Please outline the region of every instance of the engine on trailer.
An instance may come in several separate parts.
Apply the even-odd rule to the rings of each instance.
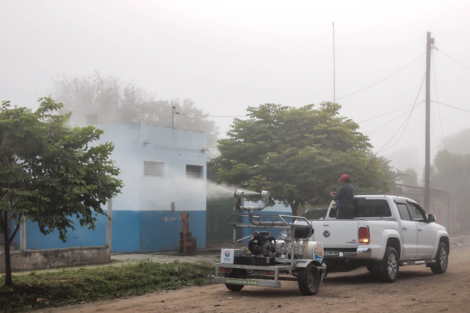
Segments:
[[[316,242],[311,239],[313,232],[309,227],[301,226],[296,226],[295,236],[292,236],[292,232],[288,231],[282,231],[279,235],[276,241],[276,256],[283,258],[291,258],[292,254],[294,254],[294,258],[300,259],[303,258],[312,258],[321,261],[323,257],[323,248],[321,244]]]
[[[275,238],[271,236],[269,232],[265,231],[256,231],[250,241],[249,240],[248,249],[252,255],[257,256],[263,256],[267,257],[276,252],[276,242]]]
[[[289,258],[294,254],[294,258],[298,259],[303,258],[311,258],[316,254],[314,250],[319,250],[318,244],[310,239],[311,233],[306,233],[300,236],[302,238],[294,238],[290,231],[284,231],[279,234],[277,240],[267,231],[256,231],[248,243],[248,249],[253,257],[266,257]],[[322,251],[318,254],[322,255]]]
[[[275,264],[276,258],[293,259],[313,259],[316,261],[321,262],[323,258],[323,248],[321,243],[313,241],[313,230],[311,226],[305,218],[300,217],[279,215],[279,220],[264,220],[253,213],[262,210],[268,205],[270,194],[267,190],[261,192],[262,201],[260,205],[248,206],[244,205],[244,192],[240,190],[235,190],[234,196],[237,200],[235,207],[238,211],[246,212],[250,224],[262,228],[278,228],[285,229],[281,233],[277,240],[267,231],[255,231],[248,244],[249,255],[242,254],[234,256],[234,264],[247,264],[256,265]],[[291,218],[295,220],[304,220],[304,224],[294,222],[290,223],[286,222],[285,218]],[[233,242],[235,243],[250,237],[245,237]]]

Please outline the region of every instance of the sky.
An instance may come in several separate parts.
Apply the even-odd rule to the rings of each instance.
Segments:
[[[58,0],[12,1],[0,0],[0,100],[10,100],[12,105],[37,108],[37,99],[50,94],[53,89],[53,79],[63,76],[71,78],[91,75],[95,71],[116,76],[125,82],[133,82],[163,100],[190,98],[206,114],[225,117],[214,117],[223,137],[232,123],[232,116],[245,116],[246,108],[269,102],[295,107],[335,100],[342,105],[341,114],[359,123],[361,131],[370,137],[374,152],[391,160],[398,169],[414,168],[421,176],[424,160],[425,88],[424,84],[426,36],[428,31],[435,40],[431,66],[431,100],[462,109],[458,110],[433,102],[431,106],[431,154],[436,152],[443,139],[469,127],[470,107],[468,90],[470,86],[470,1],[360,1],[256,1],[184,0],[152,1]],[[334,58],[333,53],[333,21],[334,25]]]

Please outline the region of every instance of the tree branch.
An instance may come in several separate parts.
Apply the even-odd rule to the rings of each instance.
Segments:
[[[15,230],[11,236],[9,240],[9,244],[13,243],[12,242],[12,241],[16,235],[18,230],[20,226],[20,224],[17,224]]]

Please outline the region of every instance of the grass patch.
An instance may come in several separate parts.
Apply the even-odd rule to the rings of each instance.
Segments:
[[[4,275],[0,276],[0,311],[10,312],[71,304],[139,295],[154,291],[173,290],[189,286],[201,286],[209,284],[209,277],[215,270],[212,264],[196,264],[175,262],[163,264],[146,260],[135,263],[124,263],[120,266],[112,266],[88,269],[82,268],[77,270],[67,269],[60,271],[39,273],[33,272],[27,275],[13,275],[14,287],[8,287],[4,285]]]

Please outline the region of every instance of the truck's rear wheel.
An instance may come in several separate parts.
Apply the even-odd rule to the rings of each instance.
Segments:
[[[431,265],[431,269],[434,274],[442,274],[446,272],[448,264],[448,250],[447,246],[444,242],[440,242],[438,250],[436,256],[436,263],[435,263]]]
[[[383,261],[382,268],[383,268],[381,274],[380,272],[380,277],[382,281],[391,283],[395,281],[398,275],[399,271],[399,265],[398,263],[399,259],[398,254],[395,248],[388,246],[386,249]]]
[[[242,269],[234,269],[229,273],[227,273],[223,276],[230,278],[246,278],[246,270]],[[228,290],[233,291],[237,292],[240,291],[244,288],[244,285],[234,284],[225,284]]]
[[[317,267],[313,264],[309,264],[305,269],[300,269],[298,277],[298,284],[300,292],[304,295],[314,295],[318,292],[321,282],[321,274]]]

